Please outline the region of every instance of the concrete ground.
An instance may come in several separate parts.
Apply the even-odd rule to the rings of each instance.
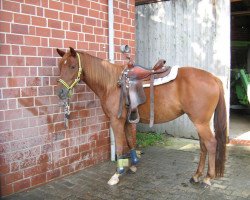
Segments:
[[[230,116],[230,122],[229,133],[230,143],[233,144],[241,144],[250,146],[250,109],[234,109],[236,110],[231,109]]]
[[[229,137],[232,138],[236,138],[246,140],[250,140],[250,109],[248,112],[243,110],[232,110],[230,114],[230,132]]]
[[[111,162],[105,162],[96,166],[88,168],[72,175],[65,177],[28,191],[20,193],[2,199],[5,200],[43,200],[69,200],[80,199],[78,200],[103,199],[107,200],[118,199],[130,200],[134,199],[149,200],[173,199],[180,200],[184,199],[193,200],[201,200],[206,199],[211,200],[224,199],[237,200],[250,199],[250,146],[237,146],[229,145],[226,167],[226,172],[224,177],[219,179],[214,180],[210,188],[204,189],[197,185],[193,185],[188,182],[190,178],[197,166],[199,158],[199,148],[198,141],[184,139],[168,138],[166,144],[143,149],[145,153],[140,160],[136,174],[128,173],[121,177],[118,185],[114,186],[110,186],[106,183],[113,174],[115,170],[115,163]]]

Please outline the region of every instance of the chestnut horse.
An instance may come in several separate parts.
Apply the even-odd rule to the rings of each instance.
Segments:
[[[204,188],[211,185],[210,179],[223,176],[225,162],[227,130],[227,120],[225,103],[222,82],[217,78],[206,71],[190,67],[181,67],[175,80],[162,85],[155,86],[154,93],[154,123],[161,123],[176,119],[176,118],[186,113],[196,128],[200,139],[200,159],[197,170],[190,180],[191,183],[198,183],[203,173],[205,166],[206,155],[208,154],[208,171],[201,184]],[[123,146],[123,140],[126,135],[129,148],[131,148],[131,152],[132,164],[136,164],[138,160],[135,154],[135,144],[133,139],[135,132],[133,125],[127,122],[127,111],[124,104],[121,117],[118,119],[118,115],[120,92],[120,87],[116,84],[125,66],[117,65],[93,56],[85,52],[75,51],[72,47],[67,53],[61,50],[57,49],[58,54],[62,57],[59,64],[60,74],[58,96],[62,99],[67,99],[70,92],[79,80],[83,80],[93,91],[100,99],[101,105],[105,113],[110,119],[111,126],[114,132],[116,148],[117,162],[117,171],[112,177],[108,183],[112,185],[118,183],[120,174],[124,172],[123,168],[125,164],[122,156]],[[149,88],[145,88],[145,92],[147,99],[145,103],[139,106],[140,123],[149,123],[150,110],[149,112],[150,102],[149,97],[150,95]],[[214,130],[211,130],[210,124],[214,114]]]

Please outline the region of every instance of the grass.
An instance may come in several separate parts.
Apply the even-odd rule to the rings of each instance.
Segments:
[[[140,147],[144,147],[142,148],[146,147],[160,144],[165,144],[166,142],[166,137],[162,134],[149,132],[147,133],[142,133],[138,132],[136,136],[137,140],[137,146]]]

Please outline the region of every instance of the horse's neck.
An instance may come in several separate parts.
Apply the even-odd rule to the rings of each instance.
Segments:
[[[109,92],[114,89],[117,85],[118,78],[122,71],[121,67],[95,57],[86,54],[84,55],[83,64],[83,80],[90,88],[100,99],[105,96]]]

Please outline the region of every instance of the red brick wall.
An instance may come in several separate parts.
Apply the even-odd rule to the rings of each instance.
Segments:
[[[0,0],[0,159],[1,195],[5,196],[55,179],[108,159],[110,155],[109,138],[109,120],[104,114],[100,106],[100,102],[94,93],[83,83],[76,87],[71,103],[71,118],[68,129],[64,129],[64,121],[63,110],[55,93],[54,89],[59,72],[57,66],[59,58],[55,49],[60,48],[65,50],[70,46],[80,50],[84,50],[103,59],[108,59],[108,0],[15,0]],[[129,0],[130,4],[127,8],[127,0],[114,0],[115,27],[115,61],[121,63],[125,61],[119,50],[121,44],[129,44],[132,48],[132,56],[135,51],[135,25],[134,0]]]

